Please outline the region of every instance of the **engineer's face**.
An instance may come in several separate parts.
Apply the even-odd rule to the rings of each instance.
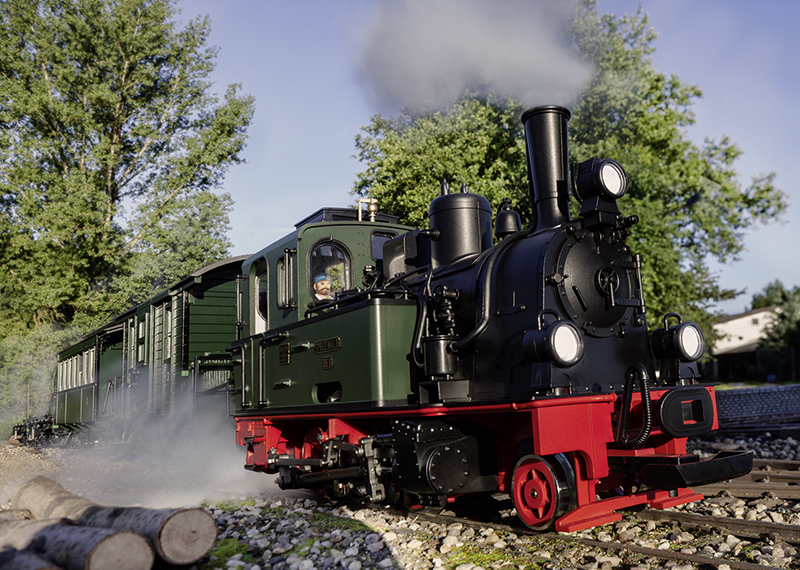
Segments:
[[[317,294],[321,297],[329,297],[330,291],[330,280],[324,279],[315,283],[314,287]]]

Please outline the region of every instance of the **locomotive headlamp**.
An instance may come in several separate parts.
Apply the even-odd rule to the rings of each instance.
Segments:
[[[698,325],[692,322],[681,322],[681,317],[674,313],[669,313],[664,320],[664,328],[656,330],[653,334],[651,340],[652,351],[657,358],[664,359],[676,358],[682,362],[693,362],[698,360],[703,354],[705,350],[705,344],[703,332]],[[667,325],[669,318],[674,316],[678,318],[679,323],[671,328]]]
[[[574,182],[573,191],[579,203],[593,197],[601,197],[612,201],[621,198],[627,190],[627,177],[625,171],[619,163],[611,159],[600,159],[594,158],[577,165],[573,178]]]
[[[582,357],[584,353],[584,344],[582,336],[576,326],[568,322],[559,320],[543,329],[528,331],[523,338],[523,352],[528,363],[550,361],[560,367],[567,367],[575,365]]]

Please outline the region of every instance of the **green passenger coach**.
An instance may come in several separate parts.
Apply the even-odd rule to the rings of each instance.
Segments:
[[[222,421],[230,419],[231,357],[225,350],[237,333],[236,308],[237,289],[236,282],[244,256],[218,262],[199,270],[170,288],[118,317],[59,354],[53,410],[53,436],[57,442],[77,438],[91,440],[103,438],[118,441],[164,439],[191,424],[196,409],[215,410],[215,416]]]

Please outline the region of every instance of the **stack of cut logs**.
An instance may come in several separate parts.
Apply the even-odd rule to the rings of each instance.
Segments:
[[[186,565],[194,563],[208,554],[216,543],[217,531],[213,518],[203,509],[151,509],[139,507],[118,507],[104,506],[74,495],[52,480],[42,477],[37,477],[18,488],[12,497],[12,509],[0,512],[0,570],[150,570],[156,561],[173,565]]]

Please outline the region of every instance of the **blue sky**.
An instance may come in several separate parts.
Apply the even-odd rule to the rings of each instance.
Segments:
[[[243,91],[256,97],[256,113],[244,157],[248,163],[232,168],[223,185],[236,202],[231,220],[234,255],[255,252],[293,229],[293,224],[322,206],[346,206],[354,203],[349,191],[361,166],[354,158],[354,137],[378,109],[391,115],[391,106],[376,104],[359,80],[356,61],[364,61],[364,52],[359,50],[366,30],[373,30],[373,41],[381,42],[383,30],[369,26],[376,7],[390,5],[372,0],[298,0],[292,2],[265,0],[181,0],[182,19],[208,14],[212,25],[211,44],[221,48],[213,80],[220,95],[229,83],[242,83]],[[760,173],[777,172],[776,184],[789,195],[789,209],[781,221],[746,232],[742,260],[724,266],[713,264],[723,287],[748,290],[746,294],[718,308],[732,314],[746,309],[753,294],[778,277],[787,286],[800,285],[800,227],[797,218],[795,165],[800,131],[800,40],[797,32],[800,21],[800,2],[767,0],[756,3],[748,0],[599,0],[599,13],[632,13],[641,5],[659,35],[653,60],[657,71],[677,74],[683,81],[701,86],[704,95],[694,106],[698,123],[687,131],[696,142],[728,135],[745,152],[736,165],[744,183]],[[485,34],[451,40],[445,31],[422,30],[421,46],[433,35],[468,52]],[[428,4],[457,3],[462,0],[433,0]],[[463,0],[463,7],[482,0]],[[559,62],[560,69],[568,69],[569,62]]]

